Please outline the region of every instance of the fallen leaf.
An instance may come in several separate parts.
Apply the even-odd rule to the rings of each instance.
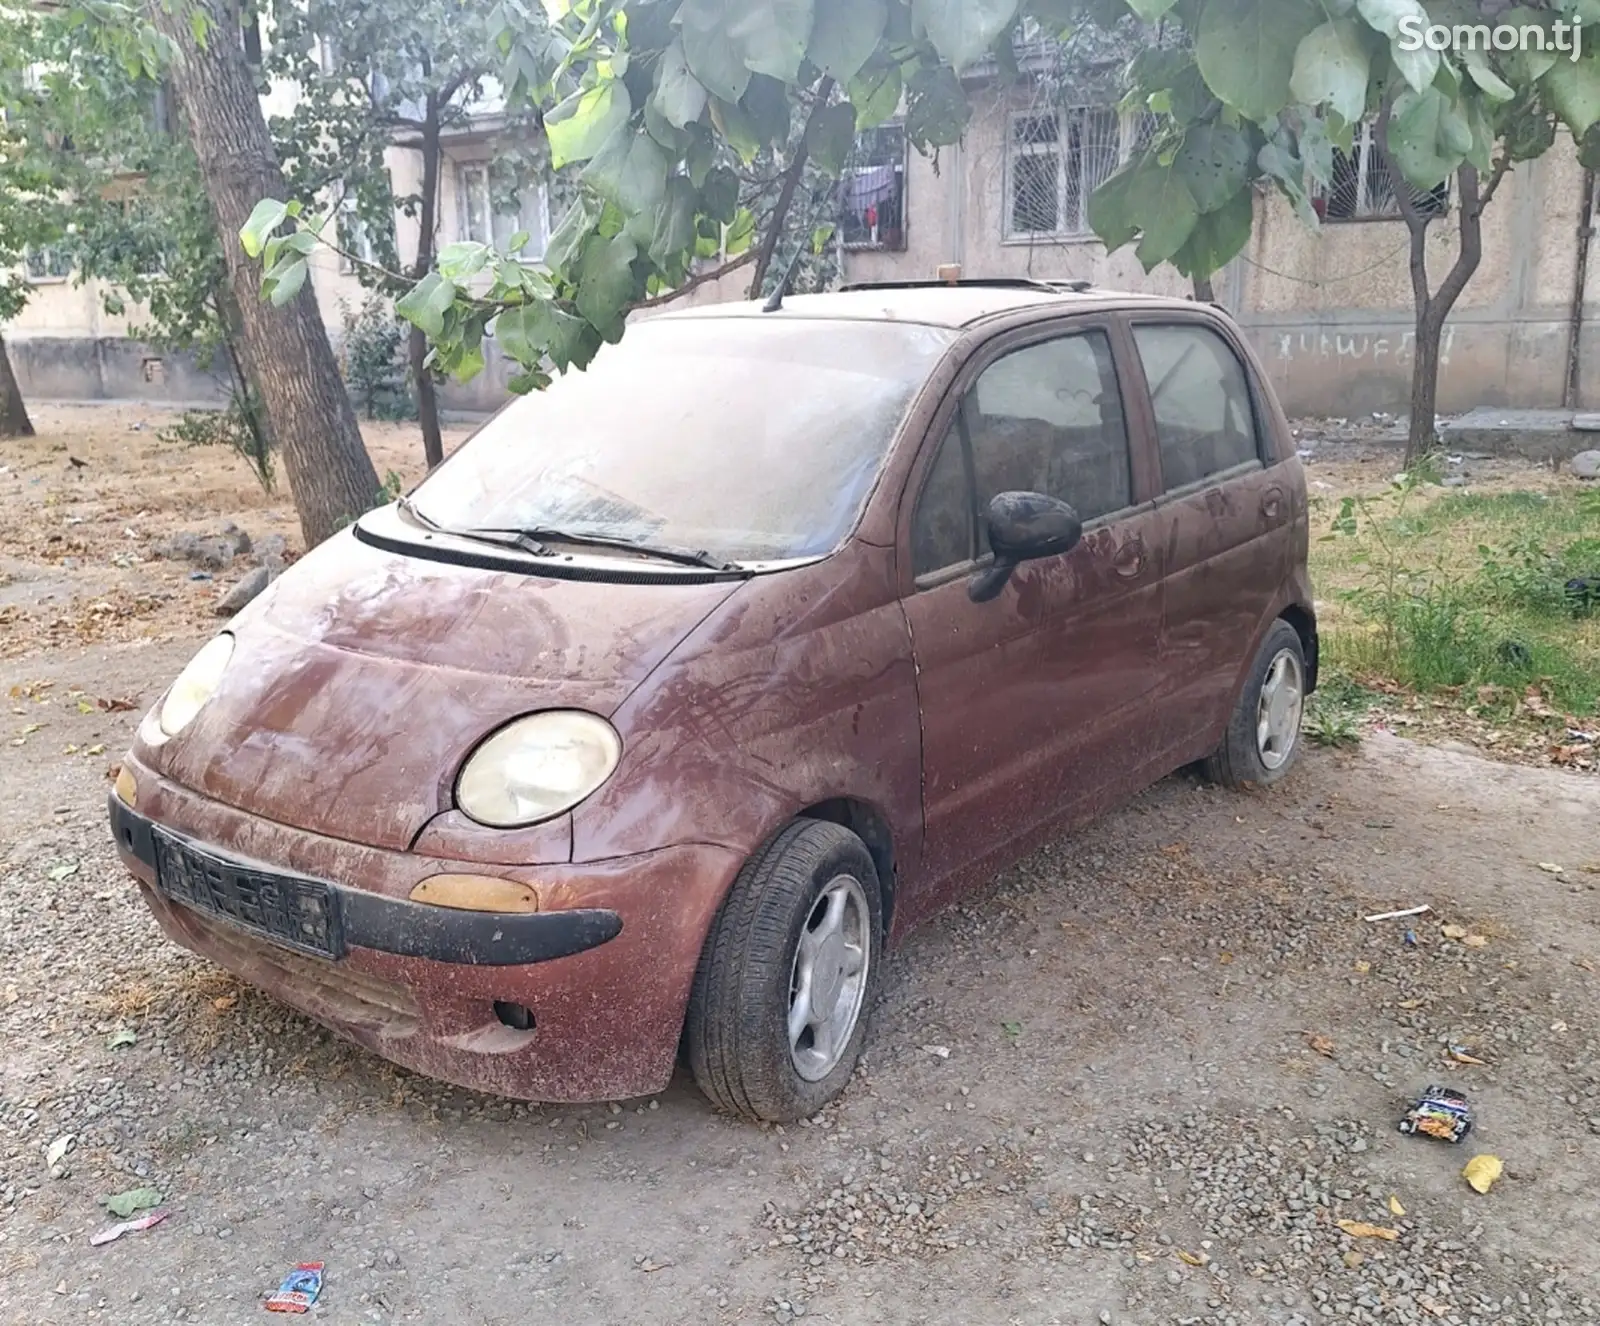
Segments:
[[[123,1027],[112,1032],[107,1039],[107,1048],[112,1050],[135,1045],[137,1040],[136,1034],[131,1028]]]
[[[129,1218],[136,1212],[153,1208],[159,1205],[162,1199],[160,1191],[152,1188],[139,1188],[125,1191],[104,1199],[104,1204],[112,1214],[124,1219]]]
[[[1359,974],[1364,975],[1369,974],[1371,970],[1371,966],[1370,962],[1364,961],[1357,961],[1354,965],[1354,970]]]
[[[106,748],[104,744],[97,744],[86,749],[85,755],[94,756],[104,755]]]
[[[1487,937],[1479,934],[1469,934],[1461,941],[1464,947],[1476,949],[1481,949],[1487,947],[1489,941]]]
[[[1564,868],[1559,864],[1548,862],[1541,862],[1537,864],[1540,870],[1553,875],[1561,875],[1565,873]]]
[[[74,1140],[74,1135],[65,1135],[52,1142],[46,1153],[47,1166],[53,1169],[66,1155]]]
[[[1491,1154],[1479,1154],[1469,1161],[1462,1172],[1469,1185],[1479,1194],[1486,1194],[1503,1172],[1503,1163],[1499,1158]]]
[[[1307,1038],[1308,1047],[1317,1053],[1330,1058],[1335,1054],[1335,1045],[1331,1040],[1321,1035],[1309,1034]]]
[[[1421,1006],[1423,1000],[1417,999],[1400,1001],[1398,1006],[1402,1009],[1413,1010]]]
[[[238,1003],[238,997],[235,993],[212,999],[212,1007],[218,1012],[225,1012],[230,1010]]]
[[[1225,951],[1219,955],[1219,964],[1224,965],[1230,965],[1234,960],[1233,954]]]
[[[99,698],[95,702],[99,709],[105,712],[118,712],[131,711],[136,708],[136,702],[123,698]]]
[[[1396,1242],[1399,1238],[1399,1230],[1373,1225],[1369,1223],[1343,1219],[1337,1222],[1339,1228],[1349,1236],[1357,1238],[1374,1238]]]
[[[948,1047],[940,1045],[926,1045],[921,1048],[926,1052],[940,1059],[948,1059],[950,1056],[950,1051]]]
[[[1563,1021],[1558,1021],[1551,1024],[1551,1031],[1557,1033],[1563,1033],[1568,1030],[1567,1024]]]
[[[1003,1021],[1001,1024],[1002,1028],[1006,1034],[1014,1039],[1020,1037],[1023,1028],[1021,1022],[1017,1021]]]
[[[1180,1249],[1177,1252],[1178,1257],[1185,1263],[1192,1266],[1200,1266],[1204,1264],[1204,1257],[1190,1252]]]
[[[54,881],[60,881],[78,873],[81,864],[76,860],[54,866],[47,872],[48,878]]]
[[[1476,1066],[1486,1066],[1486,1061],[1473,1055],[1461,1047],[1452,1045],[1446,1050],[1446,1057],[1457,1063]]]
[[[1398,1217],[1403,1217],[1406,1213],[1402,1204],[1395,1195],[1391,1195],[1388,1200],[1388,1208],[1392,1214]]]
[[[1441,927],[1441,935],[1448,940],[1462,940],[1469,934],[1465,927],[1449,924]]]

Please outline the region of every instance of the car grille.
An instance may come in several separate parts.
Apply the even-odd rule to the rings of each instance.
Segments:
[[[330,885],[319,881],[250,868],[206,853],[188,842],[158,829],[154,831],[157,889],[174,902],[229,921],[253,933],[293,949],[319,957],[337,959],[345,954],[339,905]]]

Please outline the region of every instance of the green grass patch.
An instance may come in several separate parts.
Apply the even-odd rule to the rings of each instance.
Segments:
[[[1570,485],[1542,493],[1526,490],[1480,493],[1447,491],[1425,483],[1403,482],[1379,496],[1345,498],[1331,511],[1323,505],[1321,532],[1313,546],[1313,572],[1328,611],[1324,634],[1329,663],[1353,677],[1381,678],[1421,692],[1455,692],[1474,705],[1484,687],[1502,690],[1508,707],[1530,687],[1538,687],[1550,706],[1583,717],[1600,711],[1600,606],[1572,588],[1573,582],[1600,584],[1600,504],[1595,495]]]

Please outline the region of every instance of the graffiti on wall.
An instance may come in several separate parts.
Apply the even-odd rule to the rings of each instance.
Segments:
[[[1281,361],[1303,360],[1308,358],[1365,361],[1375,365],[1387,360],[1399,367],[1409,366],[1413,356],[1415,336],[1413,331],[1394,334],[1339,333],[1319,332],[1279,332],[1277,358]],[[1455,327],[1446,324],[1440,341],[1440,364],[1448,365],[1455,335]]]

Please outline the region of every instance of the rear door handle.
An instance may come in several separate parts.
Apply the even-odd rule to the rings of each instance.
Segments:
[[[1125,578],[1134,578],[1142,573],[1145,563],[1145,551],[1143,539],[1136,537],[1123,544],[1119,549],[1113,562],[1113,566],[1117,574]]]
[[[1274,488],[1268,491],[1263,499],[1261,507],[1262,514],[1269,519],[1277,519],[1282,509],[1282,490]]]

